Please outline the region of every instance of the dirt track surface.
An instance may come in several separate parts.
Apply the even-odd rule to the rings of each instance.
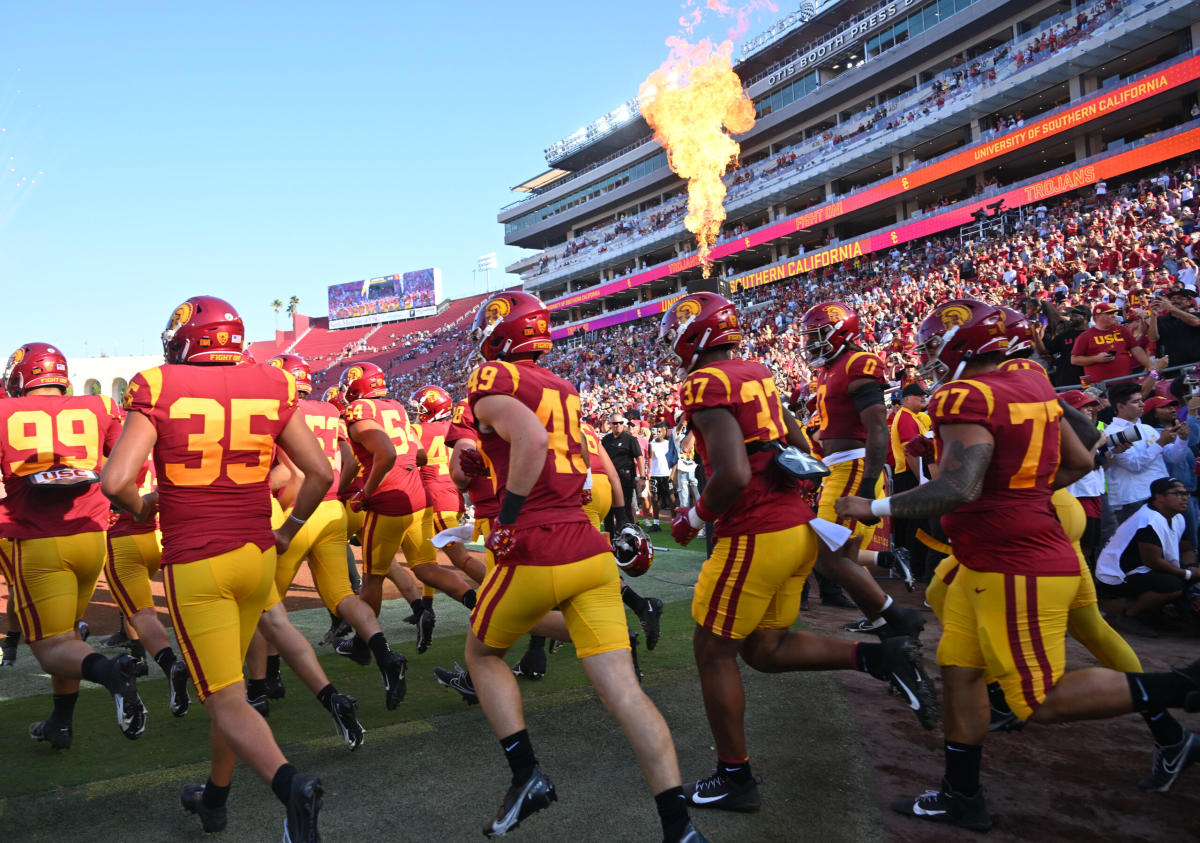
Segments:
[[[1044,727],[1032,726],[1015,733],[991,733],[984,747],[983,782],[995,825],[986,836],[955,828],[946,828],[898,815],[889,808],[893,798],[916,795],[939,785],[943,768],[942,731],[923,732],[908,713],[879,703],[878,682],[862,674],[843,672],[841,676],[873,772],[872,791],[890,841],[920,842],[979,838],[990,841],[1077,840],[1095,839],[1153,841],[1196,839],[1200,805],[1200,764],[1184,774],[1170,794],[1144,793],[1136,785],[1149,771],[1153,741],[1142,719],[1135,714],[1112,720]],[[1200,655],[1200,639],[1169,637],[1150,639],[1131,635],[1128,639],[1148,672],[1190,663]],[[802,616],[814,631],[830,634],[858,616],[853,611],[824,608],[814,599],[812,611]],[[941,626],[927,608],[924,635],[927,664],[939,679],[933,659]],[[1067,669],[1096,665],[1091,654],[1074,640],[1068,640]],[[921,590],[909,596],[898,583],[882,583],[900,604],[922,609]],[[1177,714],[1184,727],[1200,732],[1200,715]]]

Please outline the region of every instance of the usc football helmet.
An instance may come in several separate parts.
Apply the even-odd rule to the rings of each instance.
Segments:
[[[739,345],[743,339],[738,311],[733,303],[719,294],[708,292],[698,292],[687,295],[672,305],[663,315],[656,342],[668,350],[680,362],[676,372],[681,379],[690,372],[704,352],[718,347]]]
[[[628,524],[612,539],[612,548],[621,572],[632,577],[640,576],[648,571],[654,560],[654,549],[648,537],[640,527],[634,524]]]
[[[1023,357],[1031,355],[1034,350],[1032,325],[1028,318],[1021,312],[1006,306],[1001,306],[997,308],[1005,314],[1005,326],[1009,340],[1008,357]]]
[[[340,413],[345,411],[347,405],[342,393],[340,385],[334,385],[327,388],[323,396],[322,400],[334,406]]]
[[[175,308],[162,335],[164,356],[168,364],[237,364],[243,361],[244,330],[242,320],[234,307],[224,300],[213,296],[193,296]]]
[[[376,364],[368,362],[361,362],[351,366],[342,373],[340,381],[340,387],[343,399],[347,405],[361,398],[374,398],[387,397],[387,381],[382,369]]]
[[[801,355],[810,366],[821,368],[834,361],[849,344],[861,342],[861,332],[857,313],[848,305],[839,301],[826,301],[813,306],[802,317],[800,334],[802,346]]]
[[[268,359],[267,364],[291,373],[296,381],[297,392],[301,398],[306,398],[311,394],[313,387],[311,369],[308,363],[299,355],[284,353]]]
[[[450,395],[443,389],[435,385],[426,385],[417,390],[410,399],[410,402],[416,409],[420,422],[440,421],[449,418],[453,403]]]
[[[919,371],[920,377],[936,384],[959,378],[966,365],[973,359],[981,355],[996,352],[1007,353],[1009,345],[1005,314],[999,307],[969,299],[957,299],[938,304],[922,322],[918,330],[917,345],[922,361]]]
[[[551,350],[550,313],[545,304],[536,296],[521,291],[507,291],[493,296],[483,303],[476,313],[470,333],[471,340],[476,343],[481,356],[487,361],[500,360],[516,354],[537,354]]]
[[[34,342],[25,344],[12,353],[5,368],[3,380],[5,390],[9,396],[20,397],[30,390],[42,387],[53,386],[61,387],[65,392],[69,387],[68,368],[65,356],[56,348],[46,343]]]

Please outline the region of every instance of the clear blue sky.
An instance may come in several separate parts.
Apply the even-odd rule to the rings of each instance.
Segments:
[[[170,310],[190,294],[209,293],[226,297],[241,310],[250,340],[269,338],[275,326],[269,301],[299,295],[302,313],[325,315],[327,285],[439,265],[446,294],[456,297],[483,290],[472,274],[477,256],[496,251],[501,265],[492,285],[521,250],[505,248],[496,211],[518,196],[508,189],[545,168],[542,149],[636,94],[639,82],[666,58],[665,38],[678,32],[679,0],[590,3],[241,3],[81,2],[7,3],[0,31],[0,359],[24,341],[57,342],[69,356],[155,353]],[[750,25],[751,36],[775,15],[765,11]],[[723,34],[727,24],[714,20],[700,31]]]

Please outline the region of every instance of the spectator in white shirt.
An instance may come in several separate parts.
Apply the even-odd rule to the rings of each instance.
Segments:
[[[1105,472],[1109,501],[1118,523],[1125,521],[1150,498],[1150,484],[1156,479],[1169,476],[1164,457],[1164,451],[1169,448],[1183,451],[1187,448],[1186,425],[1169,427],[1159,432],[1149,425],[1138,422],[1146,403],[1137,384],[1132,382],[1121,382],[1109,388],[1109,399],[1115,411],[1114,419],[1104,431],[1110,443],[1118,433],[1124,433],[1134,441],[1126,443],[1110,445]],[[1184,433],[1184,440],[1178,440],[1181,429]]]

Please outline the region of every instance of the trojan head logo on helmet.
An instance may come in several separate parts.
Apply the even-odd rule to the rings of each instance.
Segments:
[[[861,339],[859,321],[856,312],[843,302],[830,301],[814,305],[803,315],[801,333],[802,355],[810,366],[820,368],[832,363],[850,343],[858,343]]]
[[[443,388],[433,385],[426,385],[416,391],[409,400],[416,409],[420,422],[440,421],[449,418],[453,403],[449,394]]]
[[[742,340],[739,315],[732,302],[720,295],[709,292],[698,292],[686,296],[673,304],[663,315],[657,338],[658,344],[668,350],[680,362],[676,372],[680,378],[685,377],[695,366],[700,357],[706,351],[723,346],[737,346]]]
[[[167,364],[237,364],[243,361],[243,323],[236,310],[225,300],[211,296],[194,296],[175,308],[162,335],[164,354]]]
[[[68,368],[65,356],[57,348],[45,343],[36,342],[25,344],[11,354],[4,373],[4,388],[11,397],[20,397],[30,390],[43,387],[53,386],[62,388],[64,392],[69,388]]]
[[[364,362],[352,366],[343,372],[340,382],[340,387],[344,401],[348,404],[361,398],[379,398],[387,396],[387,381],[382,369],[374,363]]]
[[[499,360],[518,355],[535,355],[552,350],[549,309],[538,297],[517,290],[497,294],[482,304],[476,314],[470,334],[484,360]]]
[[[284,370],[292,374],[296,382],[297,392],[301,398],[306,398],[311,394],[313,387],[311,370],[307,362],[300,356],[293,354],[282,354],[271,358],[267,361],[268,365]]]
[[[998,307],[974,300],[960,299],[950,301],[937,306],[918,327],[917,348],[923,360],[918,373],[935,385],[959,378],[968,363],[982,355],[996,352],[1007,353],[1010,340],[1006,332],[1004,314]]]

